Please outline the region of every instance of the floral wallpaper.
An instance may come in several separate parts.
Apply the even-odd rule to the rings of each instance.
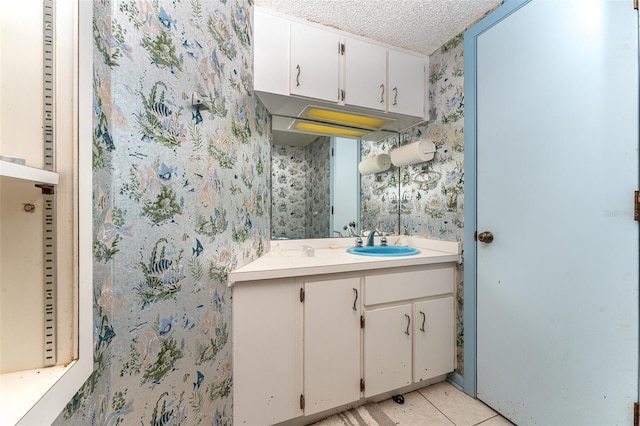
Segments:
[[[392,165],[390,169],[384,172],[361,176],[361,186],[362,230],[367,231],[373,229],[378,229],[389,234],[399,234],[399,207],[400,203],[399,192],[399,169]],[[398,138],[394,137],[381,142],[375,142],[361,141],[361,159],[365,160],[379,154],[388,153],[398,144]]]
[[[272,193],[272,216],[271,225],[273,238],[319,238],[328,237],[329,227],[330,184],[329,180],[330,172],[329,137],[319,137],[306,147],[294,146],[272,145],[271,157],[272,167],[271,187]]]
[[[463,224],[463,157],[463,109],[464,105],[463,76],[463,35],[459,34],[430,57],[429,91],[430,105],[430,120],[424,125],[418,126],[401,135],[401,146],[422,139],[427,139],[436,145],[437,150],[434,160],[427,162],[401,168],[401,224],[403,233],[437,239],[461,241]]]
[[[271,228],[272,238],[305,238],[307,213],[305,206],[307,188],[306,183],[308,168],[307,147],[277,145],[273,144],[271,148],[272,176],[271,188],[272,192],[272,211]]]
[[[93,140],[94,302],[94,372],[54,423],[59,425],[180,424],[232,425],[231,292],[225,281],[228,271],[260,256],[268,248],[270,207],[269,183],[270,175],[269,117],[252,92],[251,0],[102,0],[94,2],[94,136]],[[191,94],[195,92],[207,102],[209,109],[191,107]]]
[[[307,221],[306,234],[307,238],[321,238],[329,236],[330,222],[330,137],[321,137],[308,146],[309,171],[307,175],[306,185],[307,189],[306,208]]]

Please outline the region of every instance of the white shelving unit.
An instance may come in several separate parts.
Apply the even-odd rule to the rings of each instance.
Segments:
[[[0,159],[0,288],[2,292],[0,315],[0,425],[43,425],[52,423],[93,371],[92,288],[92,171],[91,167],[92,103],[92,2],[77,0],[66,2],[42,0],[31,2],[0,2],[0,38],[20,41],[3,47],[0,53],[0,79],[3,88],[0,109],[0,154],[25,158],[27,166]],[[52,252],[56,287],[50,293],[46,286],[49,275],[43,259]],[[45,105],[44,97],[52,100],[52,114],[38,113],[38,98]],[[44,44],[45,55],[54,56],[54,66],[48,70],[42,66],[43,53],[38,51]],[[21,26],[3,25],[17,16],[25,23]],[[53,242],[47,242],[47,226],[57,234]],[[53,92],[51,96],[43,96],[42,75],[45,91]],[[55,21],[49,26],[42,23],[51,17]],[[55,328],[54,338],[50,338],[49,327]],[[48,15],[51,3],[56,13]],[[53,44],[55,53],[46,53]],[[50,313],[48,302],[55,305]],[[47,204],[55,196],[55,204]],[[27,81],[33,84],[15,84]]]
[[[14,163],[0,160],[0,177],[5,178],[12,178],[30,182],[37,184],[57,185],[59,182],[59,177],[58,173]]]

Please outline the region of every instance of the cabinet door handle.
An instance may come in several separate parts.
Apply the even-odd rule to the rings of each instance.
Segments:
[[[406,335],[410,335],[409,328],[410,328],[410,324],[411,320],[409,315],[405,314],[405,316],[407,319],[407,326],[405,332]]]
[[[301,68],[299,64],[297,64],[296,67],[297,72],[296,79],[296,85],[297,87],[300,86],[299,78],[301,70]]]
[[[381,92],[380,99],[380,103],[383,103],[384,101],[384,93],[385,91],[384,84],[381,84],[380,86]]]
[[[394,94],[394,99],[393,104],[394,106],[397,105],[397,99],[398,91],[397,87],[395,87],[393,88]]]
[[[422,317],[422,324],[420,328],[420,331],[425,332],[425,330],[426,314],[423,312],[421,311],[419,312]]]
[[[358,299],[358,290],[355,288],[353,288],[355,295],[353,305],[353,310],[356,311],[357,311],[356,303]]]

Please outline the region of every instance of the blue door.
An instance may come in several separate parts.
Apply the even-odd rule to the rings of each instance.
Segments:
[[[475,133],[476,177],[476,226],[480,239],[470,252],[477,256],[477,397],[519,425],[630,425],[633,420],[633,405],[638,399],[638,339],[639,231],[633,216],[633,194],[638,188],[638,116],[638,14],[631,1],[601,0],[532,0],[476,35],[475,127],[468,130]]]

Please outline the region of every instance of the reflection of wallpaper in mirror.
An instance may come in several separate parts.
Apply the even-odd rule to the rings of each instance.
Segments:
[[[385,172],[361,176],[362,231],[368,231],[375,228],[390,234],[399,234],[399,208],[400,202],[399,195],[399,176],[397,167],[392,166],[389,170]],[[364,160],[378,154],[389,153],[393,147],[397,146],[398,138],[393,137],[381,142],[361,141],[361,158]]]
[[[272,145],[272,238],[317,238],[328,237],[329,219],[329,137],[320,137],[306,147]]]

